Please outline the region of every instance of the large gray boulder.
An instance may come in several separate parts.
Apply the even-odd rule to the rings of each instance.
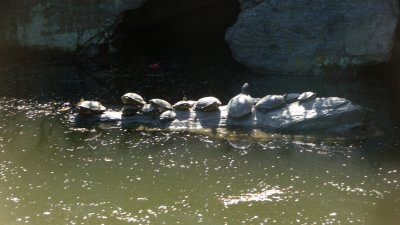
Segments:
[[[241,12],[236,23],[227,30],[225,38],[231,48],[234,58],[248,67],[256,71],[295,74],[318,74],[330,68],[341,69],[370,63],[385,62],[390,58],[394,43],[395,32],[399,14],[398,0],[331,0],[327,1],[305,0],[290,1],[268,0],[240,0],[242,8]]]

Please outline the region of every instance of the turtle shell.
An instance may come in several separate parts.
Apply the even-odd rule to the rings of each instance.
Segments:
[[[292,103],[298,101],[298,97],[301,95],[298,93],[287,93],[289,94],[285,94],[284,97],[285,102],[289,104],[290,103]]]
[[[121,98],[121,99],[124,104],[131,105],[142,106],[146,103],[143,98],[139,95],[135,93],[125,93]]]
[[[122,115],[125,116],[132,116],[136,115],[139,110],[141,109],[136,106],[130,105],[125,105],[121,110]]]
[[[171,121],[175,119],[176,117],[176,113],[172,110],[168,110],[164,112],[160,115],[160,118],[159,116],[160,121],[165,122]]]
[[[228,115],[229,116],[233,118],[241,118],[251,113],[253,105],[253,101],[252,97],[249,96],[251,95],[243,94],[239,94],[231,99],[227,105]]]
[[[262,98],[253,98],[253,103],[254,105],[258,103],[261,99]]]
[[[188,103],[192,105],[192,108],[195,104],[196,106],[197,101],[193,100],[188,100]]]
[[[103,113],[106,109],[100,102],[96,101],[83,101],[77,104],[76,110],[79,114],[90,115],[99,114]]]
[[[298,98],[299,102],[301,103],[312,100],[316,98],[316,93],[312,92],[305,92],[301,94]]]
[[[144,114],[146,114],[153,115],[158,113],[158,112],[157,108],[158,109],[155,105],[151,104],[146,104],[141,108],[141,112]]]
[[[65,102],[61,104],[61,106],[56,110],[59,112],[64,113],[70,111],[70,110],[72,107],[71,103],[69,102]]]
[[[179,101],[173,105],[173,108],[176,110],[187,110],[193,107],[196,102],[194,101]]]
[[[255,107],[258,110],[266,112],[274,109],[279,108],[285,105],[286,104],[284,98],[284,96],[280,95],[268,95],[259,100]]]
[[[204,97],[200,99],[196,102],[195,109],[197,111],[214,111],[219,110],[219,105],[220,107],[221,103],[217,98],[213,97]]]
[[[168,102],[162,99],[159,99],[155,98],[157,99],[152,99],[149,101],[150,103],[151,104],[157,108],[159,112],[163,112],[167,110],[173,110],[173,109],[172,105]]]

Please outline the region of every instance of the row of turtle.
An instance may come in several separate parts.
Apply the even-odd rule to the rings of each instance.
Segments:
[[[283,95],[268,95],[262,98],[252,98],[249,93],[249,86],[246,82],[241,89],[241,93],[232,98],[229,102],[227,106],[228,116],[232,118],[239,119],[251,113],[254,105],[255,105],[255,109],[264,112],[272,111],[272,110],[280,108],[286,105],[298,101],[301,105],[301,103],[309,101],[316,98],[316,94],[313,92],[295,93],[291,93]]]
[[[158,98],[152,99],[147,102],[138,94],[134,93],[126,93],[121,98],[124,105],[121,111],[123,116],[133,116],[137,114],[146,114],[158,116],[161,121],[169,121],[175,119],[176,115],[175,110],[188,110],[192,109],[196,111],[201,111],[205,112],[210,111],[217,111],[221,105],[221,103],[216,97],[205,97],[198,100],[197,101],[189,100],[185,97],[173,105],[166,101]],[[317,95],[312,92],[305,92],[301,94],[297,93],[293,93],[282,95],[268,95],[262,98],[252,98],[249,93],[249,86],[246,82],[241,88],[241,92],[230,100],[227,106],[228,116],[235,119],[239,119],[251,113],[254,105],[256,110],[267,112],[297,101],[301,103],[314,99]],[[106,109],[100,102],[94,101],[83,101],[77,104],[77,113],[87,115],[103,113]]]
[[[160,121],[167,121],[175,119],[176,115],[175,110],[189,110],[192,108],[197,111],[213,111],[218,110],[221,103],[217,98],[213,97],[206,97],[202,98],[197,101],[189,100],[185,97],[180,101],[172,105],[165,100],[157,98],[149,100],[148,104],[141,96],[135,93],[126,93],[121,98],[124,105],[121,111],[123,116],[133,116],[137,114],[137,113],[153,115],[159,115]]]

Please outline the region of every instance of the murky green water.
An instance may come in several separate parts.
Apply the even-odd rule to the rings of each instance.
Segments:
[[[64,115],[55,113],[56,102],[92,95],[109,96],[105,101],[111,103],[120,97],[114,90],[90,92],[76,72],[69,71],[64,68],[55,70],[54,76],[49,76],[53,70],[45,68],[46,79],[37,79],[43,71],[33,71],[34,78],[27,78],[27,72],[17,75],[2,76],[2,86],[0,105],[0,224],[285,224],[398,224],[400,220],[400,157],[398,151],[399,141],[393,133],[385,133],[377,137],[352,136],[261,134],[242,139],[234,135],[226,139],[214,134],[198,134],[137,130],[124,130],[114,124],[81,128],[68,123]],[[337,91],[337,95],[357,96],[354,92],[365,89],[345,87]],[[280,88],[305,88],[305,84],[287,84],[282,80]],[[318,82],[319,92],[328,93],[334,88],[323,89]],[[256,91],[265,92],[261,84],[257,83]],[[383,100],[385,95],[377,94],[377,101]],[[279,88],[269,83],[267,88]],[[64,72],[69,76],[61,76]]]

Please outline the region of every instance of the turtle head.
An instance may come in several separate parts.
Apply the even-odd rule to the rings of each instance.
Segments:
[[[57,109],[58,112],[65,113],[70,111],[71,109],[72,111],[72,104],[69,102],[65,102],[61,104]]]
[[[250,84],[246,83],[242,86],[241,91],[241,93],[244,94],[249,94],[249,85]]]

